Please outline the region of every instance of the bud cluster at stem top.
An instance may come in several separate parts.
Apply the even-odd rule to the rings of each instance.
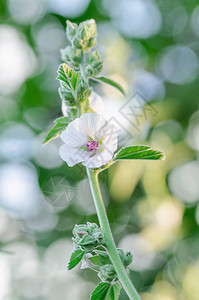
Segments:
[[[61,54],[62,60],[73,68],[79,70],[81,64],[84,64],[84,72],[86,77],[90,77],[95,76],[101,71],[103,63],[100,56],[98,50],[92,50],[92,48],[96,46],[97,33],[95,20],[91,19],[83,22],[78,25],[67,20],[67,27],[66,31],[67,37],[71,45],[67,46],[66,48],[61,50]]]
[[[67,21],[67,32],[66,30],[68,40],[70,41],[74,48],[82,50],[83,52],[88,51],[88,50],[96,45],[96,39],[97,35],[96,24],[94,19],[93,19],[80,23],[78,27],[78,25],[69,21]]]

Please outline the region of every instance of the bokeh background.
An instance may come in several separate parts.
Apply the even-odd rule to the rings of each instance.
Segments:
[[[178,1],[174,0],[133,0],[72,0],[0,0],[0,7],[0,270],[0,300],[47,300],[89,299],[89,294],[99,280],[95,273],[77,268],[69,273],[66,269],[67,262],[72,251],[71,232],[75,224],[97,221],[85,171],[79,166],[70,169],[60,158],[57,151],[62,142],[58,139],[42,147],[44,136],[55,118],[61,116],[60,99],[57,91],[59,83],[56,79],[56,71],[60,62],[60,49],[67,45],[65,26],[66,18],[77,23],[92,17],[96,20],[98,27],[98,46],[104,61],[103,73],[120,82],[129,94],[139,93],[149,109],[139,117],[139,126],[133,126],[119,109],[128,101],[112,88],[104,85],[95,85],[94,89],[103,97],[105,105],[104,113],[108,119],[113,118],[123,129],[126,143],[134,143],[149,144],[164,151],[167,157],[164,162],[148,162],[137,161],[118,163],[102,174],[100,178],[104,197],[115,240],[118,246],[132,251],[134,258],[131,268],[131,278],[139,291],[143,300],[198,300],[199,290],[199,163],[198,159],[199,143],[199,77],[199,6],[197,0]],[[128,297],[122,292],[119,300],[124,300]]]

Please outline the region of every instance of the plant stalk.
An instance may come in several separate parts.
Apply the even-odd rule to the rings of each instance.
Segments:
[[[139,300],[141,299],[135,288],[132,283],[125,269],[117,252],[116,246],[113,238],[108,219],[103,201],[99,185],[98,176],[98,171],[87,168],[87,172],[92,193],[97,213],[100,225],[102,229],[104,235],[105,241],[105,245],[108,253],[121,283],[129,298],[129,299],[134,300]]]
[[[81,61],[79,67],[80,67],[80,71],[82,76],[86,83],[87,81],[88,83],[88,79],[86,75],[85,68],[85,55],[82,51],[81,56]]]

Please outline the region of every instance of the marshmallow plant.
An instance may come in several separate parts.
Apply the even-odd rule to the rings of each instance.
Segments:
[[[78,25],[67,21],[67,38],[71,44],[61,51],[61,55],[64,63],[59,66],[58,73],[58,79],[60,83],[59,93],[62,101],[62,107],[63,117],[56,119],[53,126],[47,135],[44,143],[60,136],[64,144],[60,147],[60,157],[71,167],[80,163],[86,168],[91,189],[100,225],[90,223],[79,225],[75,225],[73,232],[73,237],[74,251],[71,256],[68,268],[70,270],[80,263],[82,268],[89,268],[98,273],[98,275],[101,281],[91,293],[91,300],[101,300],[105,299],[114,300],[119,299],[120,289],[123,288],[130,299],[141,299],[129,277],[129,271],[128,267],[132,260],[132,254],[116,247],[111,231],[105,208],[101,194],[98,179],[98,174],[109,167],[117,161],[136,159],[160,160],[165,157],[161,151],[155,150],[148,146],[142,145],[129,146],[121,149],[117,152],[117,132],[111,124],[105,120],[104,116],[100,113],[103,109],[102,99],[94,92],[90,86],[90,80],[100,81],[110,85],[118,89],[121,93],[125,94],[121,85],[106,77],[98,75],[102,68],[102,61],[99,53],[97,49],[93,49],[96,45],[96,25],[94,20],[88,20]]]

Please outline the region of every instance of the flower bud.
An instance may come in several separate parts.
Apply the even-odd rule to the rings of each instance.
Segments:
[[[75,35],[73,35],[73,37],[71,41],[74,47],[83,51],[88,51],[88,50],[96,45],[96,35],[97,37],[96,25],[95,21],[92,19],[87,21],[86,21],[79,24],[78,28],[75,29]]]
[[[86,73],[87,77],[93,77],[97,75],[102,69],[103,63],[101,62],[95,62],[90,65],[86,66]]]
[[[67,24],[66,30],[66,34],[69,41],[72,43],[72,41],[76,33],[77,28],[78,28],[77,24],[73,23],[68,20],[67,20],[66,24]]]
[[[76,225],[73,230],[73,234],[74,236],[73,240],[75,248],[76,249],[89,250],[89,251],[100,245],[103,245],[104,241],[103,235],[100,227],[97,226],[97,224],[87,222],[87,224],[80,225]]]
[[[95,50],[88,54],[86,60],[86,70],[87,76],[96,76],[102,69],[103,65],[103,61],[102,61],[99,53],[98,50]]]
[[[127,251],[126,253],[123,249],[118,248],[117,251],[124,266],[127,267],[130,263],[131,265],[131,263],[133,259],[133,254],[132,256],[131,252]]]
[[[98,275],[103,282],[112,282],[112,281],[117,279],[117,275],[115,270],[113,266],[114,265],[108,264],[106,265],[105,265],[100,268],[100,273],[99,271]]]
[[[79,68],[79,64],[81,59],[81,51],[71,46],[66,47],[65,49],[61,49],[61,56],[62,60],[68,64],[72,67],[77,68]]]

